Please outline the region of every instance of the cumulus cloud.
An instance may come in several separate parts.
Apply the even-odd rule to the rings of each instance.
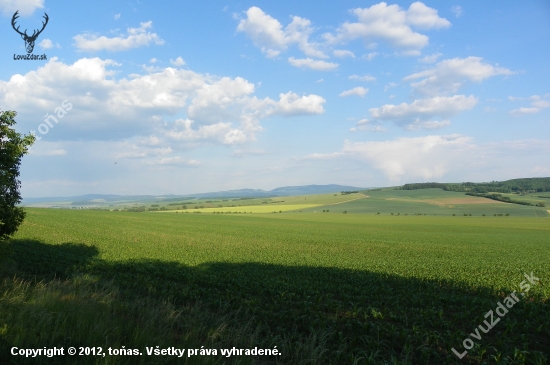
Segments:
[[[266,57],[276,57],[283,51],[287,50],[289,46],[296,44],[302,52],[311,57],[325,58],[329,57],[318,49],[319,45],[308,40],[314,30],[311,25],[311,21],[297,16],[293,16],[291,23],[284,28],[278,20],[263,12],[260,8],[253,6],[247,10],[245,19],[241,19],[237,27],[237,31],[245,33],[252,41],[255,46],[259,47]]]
[[[43,39],[38,45],[43,49],[50,49],[54,47],[54,46],[53,42],[49,39]]]
[[[550,151],[550,140],[518,140],[484,143],[475,143],[472,137],[456,134],[451,135],[435,135],[407,138],[402,137],[391,140],[361,142],[345,141],[341,150],[333,153],[324,154],[314,153],[304,157],[305,159],[318,160],[336,160],[335,163],[341,164],[343,160],[355,161],[380,171],[394,184],[406,182],[429,181],[448,179],[450,175],[454,181],[486,181],[497,176],[508,178],[531,175],[535,172],[540,174],[549,171],[546,161],[546,157]]]
[[[528,98],[523,98],[509,97],[509,100],[514,101],[527,99],[531,100],[531,107],[521,107],[510,111],[510,114],[514,116],[518,116],[530,114],[535,114],[546,108],[550,108],[550,93],[542,97],[539,95],[534,95]]]
[[[414,2],[407,11],[396,5],[388,5],[385,1],[367,8],[357,8],[350,11],[357,17],[357,22],[346,22],[337,29],[335,34],[325,33],[324,38],[330,44],[341,44],[358,38],[362,39],[367,43],[378,40],[386,41],[392,46],[398,49],[405,49],[418,50],[428,45],[429,41],[428,37],[412,30],[412,27],[424,30],[446,28],[451,25],[449,21],[438,16],[437,10],[426,6],[421,2]]]
[[[355,54],[352,52],[348,50],[335,50],[334,49],[333,54],[336,57],[343,58],[348,57],[355,58]]]
[[[459,135],[433,135],[424,137],[408,138],[399,138],[391,141],[373,142],[354,142],[346,141],[342,151],[347,154],[352,154],[371,163],[375,168],[380,170],[392,181],[398,181],[405,176],[420,178],[426,180],[440,178],[452,168],[454,162],[463,156],[464,152],[472,148],[470,137]]]
[[[20,15],[25,16],[31,15],[36,9],[40,9],[44,8],[44,0],[0,0],[0,10],[3,14],[7,16],[12,16],[18,10]]]
[[[376,80],[376,78],[372,76],[368,75],[361,76],[357,75],[352,75],[348,77],[351,80],[355,80],[367,82],[372,82]]]
[[[430,69],[407,76],[402,80],[407,81],[420,80],[411,83],[411,86],[417,91],[425,95],[437,95],[453,93],[459,90],[467,81],[476,82],[480,82],[487,78],[499,75],[510,75],[514,73],[511,70],[485,63],[481,57],[472,57],[448,59],[438,62],[435,66]]]
[[[339,96],[344,97],[355,95],[362,97],[367,94],[369,90],[363,87],[355,87],[355,88],[345,91],[339,94]]]
[[[404,103],[398,105],[386,104],[381,107],[368,109],[372,118],[381,121],[392,121],[401,126],[411,129],[425,128],[430,129],[442,127],[448,125],[449,121],[438,121],[432,120],[432,118],[439,117],[447,118],[458,114],[463,111],[472,109],[476,105],[478,100],[474,96],[457,95],[450,97],[436,97],[416,100],[410,104]]]
[[[314,60],[310,58],[302,59],[296,59],[293,57],[289,57],[288,61],[292,66],[297,67],[303,67],[318,71],[328,71],[336,69],[339,65],[336,63],[329,62],[318,60]]]
[[[112,68],[117,66],[117,62],[95,58],[83,58],[72,64],[66,64],[53,57],[44,65],[24,75],[14,74],[9,81],[0,81],[0,104],[10,109],[27,111],[19,114],[21,127],[30,130],[36,130],[46,114],[54,115],[65,99],[73,106],[43,138],[54,140],[93,139],[115,139],[150,136],[154,142],[155,138],[194,143],[207,142],[234,144],[254,140],[257,133],[262,130],[260,123],[262,119],[274,116],[288,117],[320,114],[324,112],[323,106],[325,99],[317,95],[299,95],[293,92],[280,93],[278,99],[266,98],[260,99],[254,96],[255,85],[242,78],[216,77],[182,69],[168,67],[148,74],[116,79]],[[178,113],[186,116],[173,123],[169,117]]]
[[[74,37],[74,46],[81,51],[90,51],[92,52],[104,50],[111,51],[123,51],[144,46],[148,46],[153,43],[157,45],[161,45],[165,42],[156,33],[152,33],[148,30],[152,28],[152,21],[140,23],[140,28],[127,28],[127,35],[122,35],[112,38],[90,34],[81,34]]]
[[[170,63],[175,66],[182,66],[186,64],[182,57],[177,57],[176,60],[174,60],[170,59]],[[156,60],[155,61],[156,63]]]

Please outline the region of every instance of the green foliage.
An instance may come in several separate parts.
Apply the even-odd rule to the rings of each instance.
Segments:
[[[487,183],[477,183],[467,182],[459,184],[453,184],[437,183],[433,182],[429,183],[420,183],[406,184],[399,189],[406,190],[412,190],[434,188],[440,188],[447,191],[466,192],[484,194],[492,192],[495,193],[529,193],[550,191],[550,178],[524,178],[522,179],[516,179],[499,182],[495,181]]]
[[[21,158],[27,153],[29,148],[35,142],[35,136],[31,135],[27,135],[23,136],[15,131],[12,127],[16,124],[15,120],[16,112],[10,111],[0,112],[0,240],[6,239],[17,231],[18,227],[23,221],[25,217],[25,213],[23,208],[15,206],[21,202],[20,192],[19,169],[21,162]]]
[[[437,188],[441,188],[443,189],[447,187],[447,184],[438,183],[434,182],[430,182],[426,183],[420,183],[406,184],[400,189],[405,190],[415,190],[420,189]]]
[[[484,194],[486,193],[481,193],[467,192],[466,195],[481,197],[504,202],[509,203],[518,204],[522,205],[535,206],[536,205],[532,203],[527,201],[523,201],[515,199],[513,199],[507,196],[503,196],[502,194],[494,193]]]

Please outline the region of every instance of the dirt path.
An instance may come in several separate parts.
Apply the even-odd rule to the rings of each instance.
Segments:
[[[328,204],[322,205],[324,206],[335,205],[345,203],[352,201],[368,198],[370,197],[370,196],[359,193],[358,195],[362,196],[361,197],[344,201],[335,203]]]

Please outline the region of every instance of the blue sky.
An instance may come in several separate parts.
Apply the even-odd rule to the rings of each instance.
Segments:
[[[37,0],[0,0],[2,50],[0,58],[0,110],[17,110],[17,130],[22,133],[33,131],[40,138],[23,161],[21,175],[23,197],[78,195],[88,193],[138,194],[184,194],[243,188],[271,189],[279,186],[335,183],[363,187],[388,186],[421,181],[457,182],[503,180],[512,178],[550,176],[550,2],[541,0],[525,2],[477,1],[374,2],[354,1],[326,2],[300,1],[254,2],[110,1],[78,2]],[[10,24],[16,9],[21,16],[16,20],[21,29],[40,29],[45,12],[50,20],[36,42],[33,54],[47,54],[48,61],[14,60],[14,55],[26,55],[25,44]]]

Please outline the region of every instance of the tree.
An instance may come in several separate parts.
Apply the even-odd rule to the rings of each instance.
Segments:
[[[0,111],[0,240],[4,240],[16,232],[19,226],[23,221],[25,217],[25,211],[20,207],[15,206],[21,202],[21,198],[19,190],[20,186],[19,175],[19,169],[21,162],[21,158],[27,153],[29,148],[35,142],[35,136],[31,134],[23,136],[10,127],[16,124],[15,120],[16,112],[12,111]]]

